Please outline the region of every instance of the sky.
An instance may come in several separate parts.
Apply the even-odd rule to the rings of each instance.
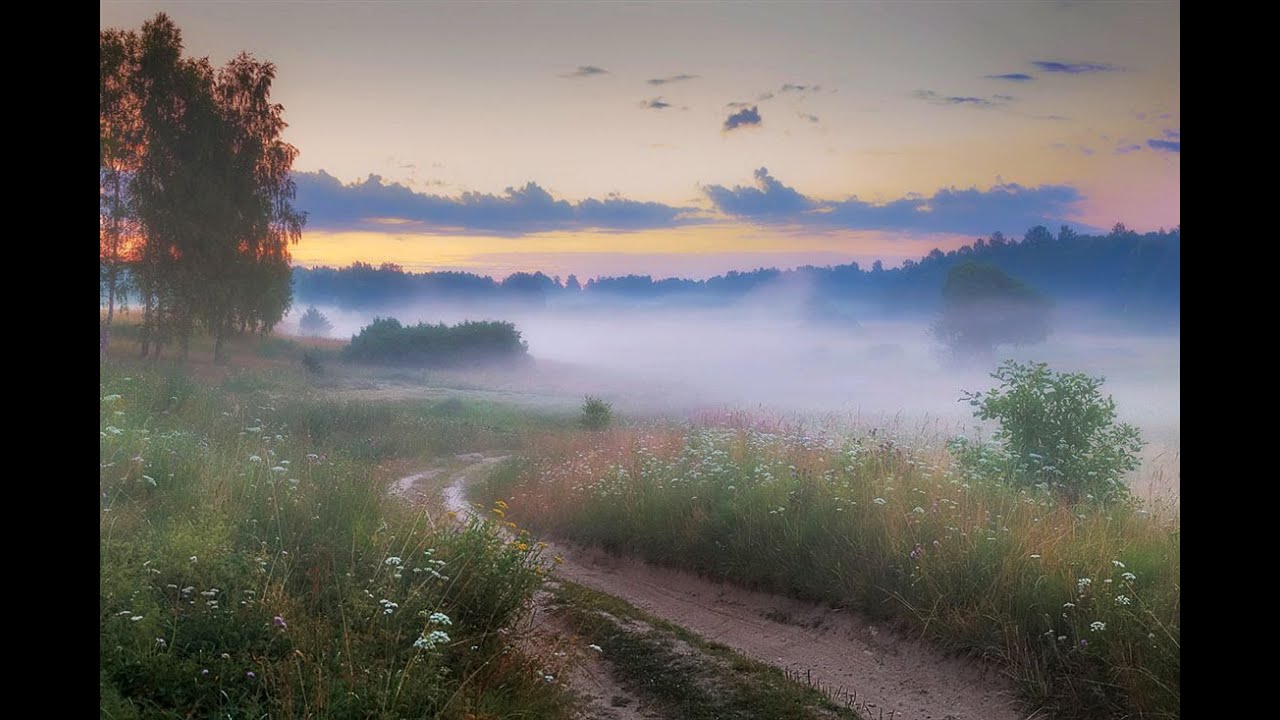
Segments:
[[[222,63],[243,50],[278,67],[272,98],[285,107],[286,140],[298,147],[296,205],[310,216],[292,257],[303,266],[393,262],[413,270],[462,270],[501,277],[520,270],[583,278],[631,273],[701,278],[731,270],[883,260],[887,267],[999,231],[1016,238],[1034,224],[1103,231],[1119,221],[1139,232],[1180,225],[1180,10],[1178,2],[954,2],[459,3],[443,2],[100,2],[101,28],[134,28],[163,10],[181,27],[187,53]]]

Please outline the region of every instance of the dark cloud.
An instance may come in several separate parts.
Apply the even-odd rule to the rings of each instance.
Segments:
[[[758,112],[757,106],[753,106],[729,115],[725,121],[722,129],[727,132],[745,126],[760,126],[762,122],[761,116]]]
[[[375,174],[362,181],[345,184],[323,171],[294,173],[297,190],[295,207],[308,212],[308,228],[327,230],[353,230],[386,229],[390,226],[416,230],[447,230],[451,232],[498,234],[515,236],[550,230],[594,229],[622,231],[670,227],[698,222],[692,215],[694,209],[651,202],[640,202],[612,196],[602,200],[588,199],[576,203],[556,199],[533,181],[519,188],[509,188],[501,195],[471,192],[452,197],[417,192],[399,183],[387,183]]]
[[[672,83],[682,82],[698,78],[700,76],[684,73],[666,77],[647,79],[648,84],[659,86]]]
[[[1031,63],[1044,72],[1074,74],[1082,74],[1117,71],[1121,68],[1110,64],[1094,62],[1070,62],[1037,60]]]
[[[1018,231],[1039,224],[1054,226],[1068,221],[1083,198],[1074,187],[1066,185],[1024,186],[1014,183],[1001,183],[988,190],[945,188],[930,197],[911,195],[882,204],[866,202],[855,197],[842,201],[822,201],[809,198],[778,181],[762,168],[755,172],[756,187],[737,187],[730,189],[718,185],[706,186],[703,191],[717,209],[728,215],[759,221],[841,229],[939,233],[984,234],[997,230]]]
[[[1131,143],[1123,143],[1116,148],[1115,153],[1123,155],[1126,154],[1141,150],[1143,146],[1139,144]]]
[[[1015,98],[1004,95],[993,95],[990,99],[986,98],[967,96],[946,96],[931,90],[917,90],[912,96],[937,105],[946,106],[954,106],[965,105],[982,108],[994,108],[1003,106]]]
[[[778,91],[780,94],[785,93],[792,93],[817,92],[821,89],[819,85],[803,85],[787,83],[782,85]]]
[[[672,107],[671,103],[664,102],[660,96],[655,98],[641,102],[641,106],[648,109],[655,109],[660,110]]]
[[[1154,150],[1180,154],[1180,129],[1175,130],[1165,130],[1163,134],[1164,138],[1154,138],[1147,140],[1147,146]]]
[[[984,76],[988,79],[992,79],[1016,82],[1026,82],[1033,81],[1034,77],[1030,75],[1022,73],[1005,73],[1007,74],[990,75]]]
[[[767,168],[762,167],[754,172],[755,187],[736,186],[731,189],[718,185],[704,186],[703,191],[717,209],[726,214],[741,217],[760,219],[797,217],[816,207],[815,203],[792,188],[786,186],[768,174]]]
[[[807,120],[812,123],[816,123],[820,122],[820,118],[815,115],[801,112],[797,112],[798,117]]]
[[[569,78],[580,77],[587,77],[605,74],[609,74],[609,71],[596,66],[588,65],[586,66],[579,66],[576,71],[569,73],[562,74],[561,77]]]
[[[763,102],[771,99],[774,97],[774,93],[770,92],[764,92],[757,97],[757,102]]]

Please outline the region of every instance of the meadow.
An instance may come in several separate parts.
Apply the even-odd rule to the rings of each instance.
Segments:
[[[475,489],[479,500],[505,499],[514,518],[538,532],[580,540],[737,583],[864,611],[958,652],[993,660],[1015,681],[1029,708],[1048,710],[1055,717],[1179,717],[1180,692],[1180,519],[1176,510],[1135,501],[1069,504],[1035,486],[1021,489],[960,471],[943,445],[877,429],[857,435],[819,435],[777,424],[765,427],[744,414],[708,423],[660,423],[573,434],[545,433],[530,438],[521,455]]]
[[[396,463],[510,444],[526,416],[470,405],[360,403],[319,398],[292,372],[229,372],[219,379],[194,374],[190,365],[103,363],[100,390],[100,715],[104,718],[236,717],[399,718],[568,718],[575,699],[555,678],[563,661],[518,646],[517,621],[546,573],[536,545],[499,534],[496,524],[477,521],[461,526],[432,512],[389,499],[384,491]]]

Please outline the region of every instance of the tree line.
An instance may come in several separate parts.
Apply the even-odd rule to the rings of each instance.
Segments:
[[[100,329],[103,353],[120,300],[132,297],[142,309],[141,355],[159,355],[163,347],[176,342],[185,356],[194,332],[203,331],[214,337],[214,359],[225,359],[225,340],[233,333],[269,332],[285,315],[292,302],[290,244],[299,240],[306,216],[293,208],[294,186],[289,174],[299,150],[281,139],[284,128],[283,107],[270,101],[275,66],[243,52],[219,68],[205,58],[185,57],[180,29],[163,12],[136,30],[107,29],[100,33],[100,288],[105,309]]]
[[[949,272],[959,264],[976,263],[994,266],[1056,300],[1090,302],[1107,309],[1109,315],[1155,325],[1177,321],[1180,304],[1180,229],[1139,234],[1117,224],[1109,234],[1081,235],[1064,226],[1056,235],[1043,226],[1032,227],[1020,240],[997,233],[946,253],[936,249],[919,260],[908,260],[900,268],[885,268],[879,260],[866,269],[856,263],[824,267],[807,266],[790,270],[764,268],[748,272],[731,272],[703,280],[676,278],[656,279],[648,275],[593,278],[582,284],[572,275],[566,280],[540,273],[517,273],[502,280],[463,272],[407,272],[398,265],[357,263],[347,267],[295,268],[294,275],[298,296],[302,301],[360,309],[376,309],[411,300],[451,302],[503,301],[522,306],[539,306],[551,301],[598,302],[673,301],[710,304],[732,301],[775,281],[804,276],[817,297],[878,306],[887,314],[932,314],[946,302],[942,291]]]

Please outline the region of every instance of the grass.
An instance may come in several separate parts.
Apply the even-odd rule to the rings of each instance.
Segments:
[[[860,717],[853,709],[838,705],[817,689],[800,684],[776,668],[741,656],[722,645],[708,642],[682,628],[644,613],[626,602],[573,583],[563,582],[553,589],[558,611],[564,614],[584,640],[595,644],[609,661],[616,679],[630,692],[651,699],[667,716],[686,720],[809,720],[846,718],[856,720]]]
[[[745,429],[655,426],[590,433],[554,433],[531,438],[520,459],[503,466],[476,490],[482,500],[506,499],[514,516],[532,528],[592,542],[747,585],[857,608],[956,650],[999,662],[1029,704],[1063,718],[1180,717],[1180,523],[1178,515],[1153,513],[1136,504],[1069,506],[1039,492],[970,480],[953,472],[943,448],[908,447],[882,434],[838,439]]]
[[[536,547],[507,541],[489,524],[433,526],[428,515],[386,498],[387,466],[404,457],[442,455],[512,443],[518,427],[538,419],[470,404],[442,409],[426,402],[383,406],[329,401],[306,392],[300,373],[233,373],[218,382],[165,362],[137,365],[112,361],[100,366],[100,717],[108,718],[263,717],[352,718],[567,718],[575,701],[564,688],[542,681],[545,659],[518,650],[511,630],[544,573]]]

